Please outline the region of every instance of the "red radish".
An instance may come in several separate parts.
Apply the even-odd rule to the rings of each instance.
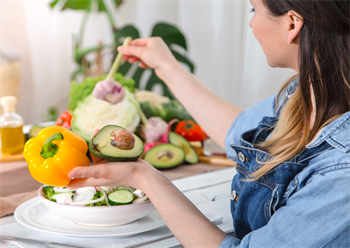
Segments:
[[[155,146],[162,144],[164,143],[162,142],[152,142],[147,144],[146,143],[144,150],[144,154],[146,152]]]
[[[168,133],[173,130],[171,130],[171,126],[175,123],[179,121],[178,119],[174,119],[170,121],[167,126],[167,132],[162,135],[161,138],[161,142],[165,143],[169,143],[168,138]]]
[[[163,134],[161,138],[161,142],[166,143],[168,143],[168,133],[164,133],[166,134]]]
[[[174,119],[172,120],[168,123],[167,132],[173,131],[171,129],[171,126],[175,123],[180,121],[178,119]]]

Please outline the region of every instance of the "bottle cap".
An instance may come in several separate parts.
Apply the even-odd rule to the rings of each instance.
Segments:
[[[3,105],[4,112],[9,112],[14,111],[15,107],[17,103],[17,98],[13,96],[5,96],[0,99],[0,103],[2,107]]]

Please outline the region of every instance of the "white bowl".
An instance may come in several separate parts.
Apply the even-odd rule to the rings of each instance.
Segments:
[[[69,220],[78,224],[90,226],[110,226],[121,225],[129,223],[142,218],[146,216],[155,210],[153,204],[149,201],[141,203],[124,205],[114,206],[92,207],[78,206],[66,205],[57,203],[46,199],[43,191],[41,186],[38,190],[38,195],[42,202],[46,207],[57,215],[64,219]]]

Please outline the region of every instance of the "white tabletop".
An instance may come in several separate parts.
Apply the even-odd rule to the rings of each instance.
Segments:
[[[230,211],[230,187],[233,176],[236,172],[236,168],[229,168],[227,169],[205,173],[172,181],[197,207],[205,215],[209,218],[214,216],[221,216],[223,221],[217,226],[225,232],[232,232],[233,229]],[[109,243],[109,239],[105,239],[103,243],[100,238],[95,240],[91,238],[88,243],[80,244],[80,238],[67,238],[56,235],[56,237],[51,236],[47,236],[43,233],[38,231],[32,230],[17,223],[13,215],[11,216],[0,218],[0,235],[15,236],[25,238],[33,238],[73,245],[87,247],[96,247],[96,243],[101,247],[116,247],[115,239]],[[118,242],[118,247],[136,247],[136,246],[148,248],[153,247],[182,247],[175,237],[171,237],[171,234],[167,227],[164,227],[159,229],[127,238],[123,238],[123,242]],[[0,243],[0,247],[15,247],[10,246]],[[159,238],[164,238],[161,240],[156,240]]]

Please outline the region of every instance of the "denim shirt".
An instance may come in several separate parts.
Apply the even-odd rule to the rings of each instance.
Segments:
[[[226,237],[221,244],[220,248],[233,247],[292,247],[350,247],[350,112],[347,112],[333,122],[326,126],[314,141],[306,147],[309,151],[326,144],[332,148],[325,151],[309,160],[307,165],[302,171],[298,172],[288,185],[283,195],[285,202],[284,206],[280,207],[271,217],[266,225],[250,232],[241,239],[230,236]],[[228,157],[237,162],[237,155],[232,146],[239,146],[241,134],[256,127],[264,117],[276,117],[276,111],[275,107],[276,95],[275,95],[242,112],[235,120],[228,131],[225,144]],[[295,90],[297,81],[292,81],[285,94],[290,96]]]

